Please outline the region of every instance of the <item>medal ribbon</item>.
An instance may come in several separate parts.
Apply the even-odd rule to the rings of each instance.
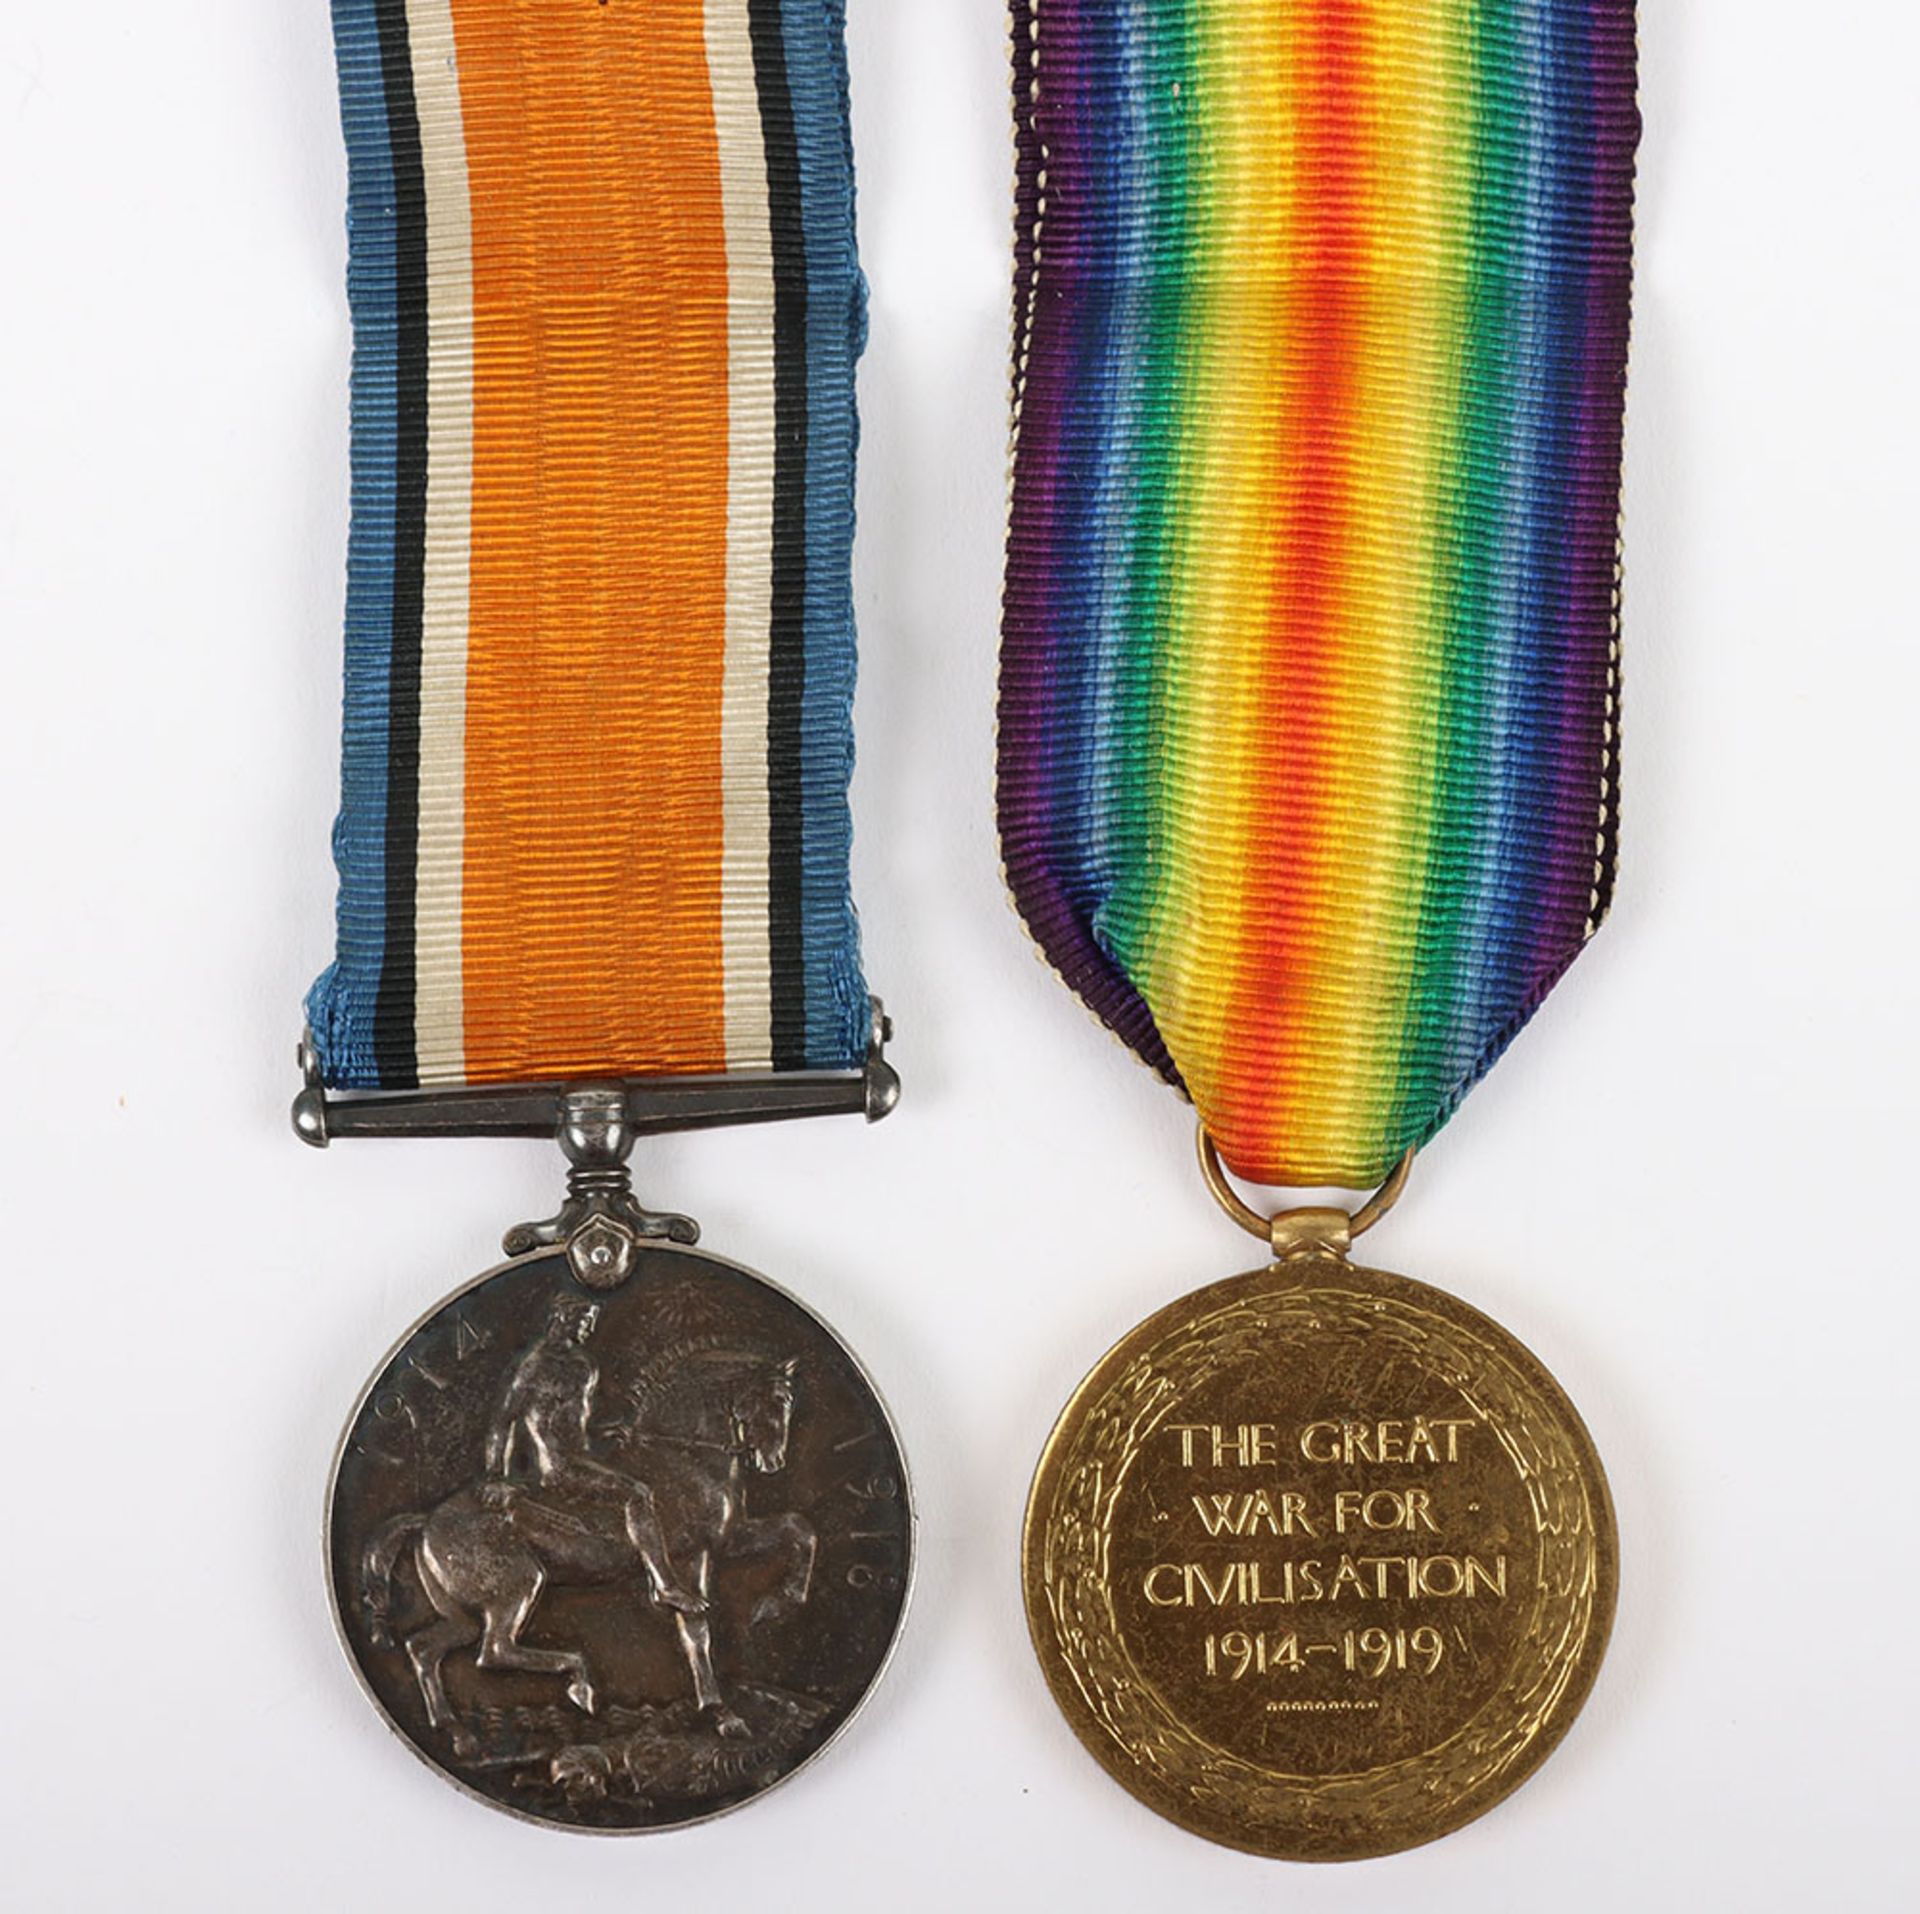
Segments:
[[[1002,668],[1000,820],[1013,898],[1051,962],[1122,1039],[1187,1092],[1233,1168],[1264,1183],[1365,1186],[1440,1128],[1600,926],[1612,894],[1617,786],[1618,522],[1637,110],[1632,0],[1014,0],[1019,168],[1015,475]]]
[[[848,886],[855,364],[865,330],[856,251],[841,0],[333,0],[350,176],[353,467],[338,956],[308,1006],[326,1083],[360,1089],[858,1066],[871,1022]]]

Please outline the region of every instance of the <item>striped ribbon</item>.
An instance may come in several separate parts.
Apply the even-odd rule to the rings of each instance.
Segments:
[[[332,0],[350,170],[353,472],[338,957],[310,998],[310,1021],[329,1085],[362,1088],[856,1066],[870,1017],[848,884],[854,647],[850,576],[857,360],[866,311],[855,242],[841,0]]]
[[[1233,1168],[1271,1184],[1365,1186],[1443,1124],[1598,928],[1611,898],[1615,849],[1618,513],[1637,114],[1632,0],[1014,0],[1019,164],[1015,483],[1003,657],[1000,798],[1004,853],[1017,906],[1066,980],[1146,1060],[1187,1090]]]

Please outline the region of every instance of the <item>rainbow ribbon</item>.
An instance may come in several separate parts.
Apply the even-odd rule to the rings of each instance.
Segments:
[[[1265,1183],[1366,1185],[1441,1127],[1598,928],[1611,898],[1616,839],[1619,497],[1637,116],[1631,0],[1014,0],[1019,152],[1015,476],[1002,675],[1000,813],[1013,897],[1050,960],[1106,1023],[1191,1097],[1232,1167]]]
[[[866,311],[855,247],[841,0],[333,0],[350,176],[350,291],[356,335],[338,958],[310,998],[310,1023],[327,1084],[346,1090],[858,1066],[871,1023],[848,884],[855,376]]]

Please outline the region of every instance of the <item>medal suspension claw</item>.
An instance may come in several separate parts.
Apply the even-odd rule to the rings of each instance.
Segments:
[[[630,1277],[637,1248],[644,1241],[666,1241],[690,1247],[699,1243],[699,1227],[689,1216],[649,1211],[634,1197],[628,1163],[635,1142],[624,1091],[616,1086],[568,1091],[556,1137],[569,1162],[567,1201],[553,1218],[515,1226],[503,1240],[509,1257],[565,1245],[574,1277],[586,1288],[605,1291],[619,1287]]]

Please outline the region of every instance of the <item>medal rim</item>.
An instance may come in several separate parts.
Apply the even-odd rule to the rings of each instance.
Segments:
[[[555,1263],[567,1270],[566,1246],[546,1246],[499,1262],[455,1288],[419,1315],[377,1362],[357,1394],[336,1441],[328,1471],[321,1527],[321,1568],[336,1641],[360,1689],[388,1730],[434,1776],[488,1809],[547,1832],[618,1840],[665,1835],[709,1824],[755,1806],[810,1769],[843,1739],[886,1678],[898,1653],[912,1607],[919,1567],[919,1506],[908,1457],[893,1410],[864,1362],[834,1325],[789,1288],[748,1265],[698,1246],[642,1244],[629,1284],[638,1279],[647,1254],[667,1253],[702,1262],[757,1283],[812,1321],[838,1349],[875,1402],[897,1458],[905,1513],[906,1557],[898,1603],[888,1641],[863,1689],[834,1729],[810,1753],[763,1788],[710,1810],[659,1823],[627,1827],[583,1824],[554,1819],[487,1794],[440,1761],[397,1720],[368,1677],[349,1634],[334,1570],[335,1524],[341,1472],[355,1428],[397,1358],[426,1327],[484,1285],[540,1264]],[[584,1296],[603,1298],[574,1281]]]
[[[1049,1693],[1080,1744],[1130,1797],[1184,1831],[1228,1848],[1270,1859],[1319,1864],[1375,1859],[1416,1849],[1458,1831],[1500,1806],[1545,1764],[1585,1709],[1606,1658],[1617,1610],[1620,1554],[1617,1515],[1607,1474],[1592,1436],[1570,1394],[1530,1347],[1492,1317],[1446,1290],[1404,1275],[1328,1255],[1305,1259],[1297,1266],[1274,1263],[1211,1282],[1159,1308],[1110,1346],[1071,1394],[1049,1432],[1034,1471],[1022,1522],[1021,1556],[1023,1600],[1030,1642]],[[1565,1685],[1521,1751],[1491,1783],[1461,1792],[1429,1821],[1386,1838],[1340,1847],[1292,1847],[1243,1835],[1223,1820],[1190,1815],[1170,1788],[1141,1786],[1142,1769],[1094,1718],[1059,1643],[1044,1572],[1047,1534],[1072,1445],[1087,1418],[1125,1367],[1153,1350],[1174,1330],[1250,1293],[1247,1286],[1265,1279],[1290,1287],[1343,1282],[1370,1296],[1397,1289],[1417,1306],[1428,1305],[1485,1341],[1562,1416],[1593,1515],[1595,1583],[1589,1635]],[[1185,1733],[1201,1741],[1198,1731],[1183,1721]],[[1115,1633],[1129,1664],[1134,1657]]]

